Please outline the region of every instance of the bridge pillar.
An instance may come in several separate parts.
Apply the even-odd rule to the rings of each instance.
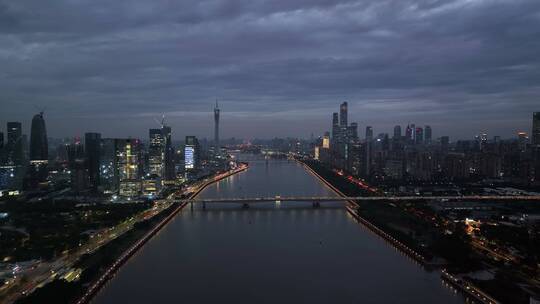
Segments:
[[[244,203],[242,206],[243,209],[248,209],[249,208],[249,204],[248,203]]]
[[[313,207],[316,208],[320,207],[320,202],[316,201],[315,200],[312,204]]]
[[[202,209],[205,210],[206,210],[206,202],[203,202],[202,205]]]
[[[190,202],[190,208],[192,212],[194,209],[193,201]]]

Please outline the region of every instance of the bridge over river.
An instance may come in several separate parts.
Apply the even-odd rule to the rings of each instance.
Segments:
[[[312,202],[318,204],[325,202],[348,201],[373,201],[398,202],[402,201],[413,202],[440,201],[440,202],[459,201],[492,202],[496,201],[500,202],[509,201],[540,201],[540,196],[510,196],[488,195],[456,196],[357,196],[353,197],[331,196],[278,196],[256,197],[217,198],[210,198],[174,200],[175,202],[184,203],[201,203],[240,204],[247,205],[268,202]]]

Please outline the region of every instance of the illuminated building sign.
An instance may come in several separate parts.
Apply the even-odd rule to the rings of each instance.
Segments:
[[[185,149],[185,169],[193,169],[194,167],[194,147],[190,146],[186,146]]]

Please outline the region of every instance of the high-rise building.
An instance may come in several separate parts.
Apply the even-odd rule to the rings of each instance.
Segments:
[[[406,128],[405,136],[406,140],[411,140],[413,137],[413,129],[409,123]]]
[[[333,113],[332,120],[332,140],[335,142],[337,142],[340,136],[339,134],[340,134],[339,118],[338,113]]]
[[[76,139],[75,142],[67,146],[68,162],[68,166],[70,170],[71,188],[74,192],[80,192],[86,190],[88,187],[88,182],[89,176],[86,167],[86,160],[84,150],[84,148],[79,139]]]
[[[116,193],[118,189],[118,173],[116,163],[116,144],[117,140],[112,138],[104,138],[101,140],[100,163],[100,185],[106,193]]]
[[[30,161],[30,165],[27,170],[24,180],[24,188],[27,190],[35,190],[41,187],[40,185],[45,182],[48,174],[47,164],[48,166],[48,145],[44,117],[42,112],[33,117],[31,126],[30,143],[29,155]]]
[[[325,134],[322,139],[322,147],[326,149],[329,149],[330,147],[330,138],[329,134]]]
[[[164,139],[165,143],[164,150],[164,161],[163,166],[164,170],[163,175],[164,180],[169,181],[174,181],[176,177],[176,173],[174,159],[174,150],[172,146],[172,133],[171,128],[167,126],[162,126],[162,135]]]
[[[366,128],[365,137],[366,141],[369,141],[373,140],[373,128],[371,126],[367,126]]]
[[[100,184],[100,166],[101,144],[101,133],[85,133],[85,142],[84,147],[87,166],[89,180],[89,185],[92,190],[97,191]]]
[[[401,127],[400,125],[396,125],[394,128],[394,132],[393,137],[395,139],[400,139],[402,135],[401,134]]]
[[[162,133],[162,129],[149,129],[149,143],[148,152],[149,174],[153,176],[161,177],[163,173],[164,167],[163,168],[164,158],[165,140]]]
[[[432,143],[432,128],[428,125],[426,125],[424,129],[424,143],[428,145]]]
[[[116,169],[118,173],[119,185],[119,195],[129,197],[139,196],[142,188],[141,179],[141,142],[137,139],[116,139]]]
[[[418,126],[415,130],[415,143],[418,144],[423,144],[424,138],[424,132],[423,128],[419,127]]]
[[[355,141],[358,140],[358,124],[354,122],[355,123],[351,123],[349,127],[348,125],[347,131],[348,129],[348,134],[349,140]]]
[[[540,112],[534,112],[533,115],[532,135],[532,144],[536,146],[540,146]]]
[[[145,177],[142,181],[142,194],[147,197],[151,198],[157,195],[158,194],[161,187],[159,180],[148,177]]]
[[[23,152],[22,126],[20,122],[7,122],[7,134],[6,151],[7,163],[10,165],[14,165],[18,166],[22,165],[24,157]]]
[[[519,148],[521,151],[525,151],[526,150],[529,139],[527,133],[525,132],[518,132],[518,140]]]
[[[339,123],[341,128],[347,128],[348,124],[348,104],[347,102],[343,102],[340,106],[340,108]]]
[[[0,132],[0,166],[2,166],[3,165],[5,161],[4,148],[4,133],[2,132]]]
[[[540,185],[540,146],[534,146],[532,147],[533,163],[533,171],[532,177],[534,181],[537,185]]]
[[[214,110],[214,120],[215,124],[214,133],[214,145],[217,147],[219,147],[219,129],[220,113],[220,109],[219,109],[217,100],[216,99],[216,104]]]
[[[488,137],[487,133],[482,133],[474,137],[477,142],[477,147],[479,150],[483,150],[485,147],[488,141]]]
[[[45,123],[43,116],[43,112],[35,115],[32,120],[30,139],[30,159],[31,163],[40,162],[46,163],[48,160],[48,146],[46,130]]]
[[[372,159],[371,154],[372,156],[372,142],[370,141],[366,141],[360,148],[361,165],[360,166],[360,175],[364,177],[364,178],[368,178],[371,174],[372,169],[371,167]]]
[[[416,142],[416,129],[415,124],[411,124],[410,126],[411,130],[411,136],[410,140],[411,139],[413,143]]]
[[[21,141],[22,139],[23,149],[23,158],[24,160],[29,159],[29,140],[27,134],[22,134]]]
[[[319,146],[315,146],[314,149],[314,158],[315,160],[319,160],[320,158],[320,148]]]
[[[197,137],[193,136],[186,136],[185,140],[184,157],[184,166],[186,172],[194,171],[198,170],[199,164],[199,158],[200,150],[199,143]]]

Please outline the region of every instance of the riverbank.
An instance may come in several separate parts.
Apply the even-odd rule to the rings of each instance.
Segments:
[[[373,223],[361,216],[358,211],[359,204],[354,201],[347,201],[348,205],[346,207],[347,212],[360,223],[377,235],[394,246],[396,248],[423,266],[427,266],[428,264],[426,257],[409,247]],[[333,185],[319,174],[307,164],[299,160],[294,159],[300,164],[311,174],[316,177],[326,186],[338,195],[345,198],[347,196],[335,186]]]
[[[490,296],[485,293],[477,287],[463,278],[459,277],[455,275],[451,274],[445,270],[441,270],[441,278],[459,290],[471,297],[475,300],[483,304],[499,304],[501,303],[494,299]]]

